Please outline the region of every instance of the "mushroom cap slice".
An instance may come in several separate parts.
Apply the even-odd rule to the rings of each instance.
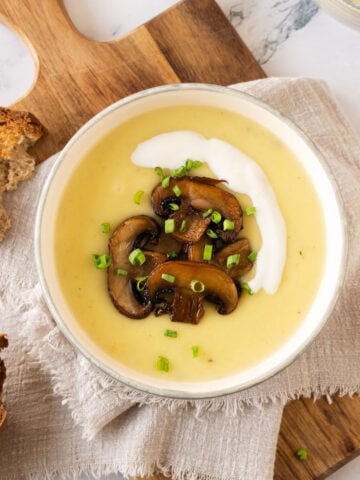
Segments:
[[[108,269],[107,276],[108,290],[111,298],[116,308],[125,315],[131,318],[138,319],[146,317],[151,310],[152,306],[150,301],[146,296],[142,297],[134,294],[134,284],[137,277],[147,276],[153,269],[161,263],[166,261],[166,256],[156,252],[144,251],[146,260],[144,264],[140,266],[134,266],[129,261],[129,254],[136,248],[143,248],[149,243],[156,242],[160,233],[160,227],[156,221],[150,217],[144,215],[140,215],[129,218],[120,224],[113,233],[109,241],[109,252],[112,262]],[[122,269],[126,271],[128,275],[119,275],[116,273],[118,269]]]
[[[173,290],[167,289],[158,291],[155,297],[155,315],[158,316],[162,314],[169,314],[171,321],[177,322],[197,324],[204,314],[204,307],[203,302],[205,297],[201,294],[194,295],[191,290],[177,288]]]
[[[151,244],[152,245],[147,245],[147,249],[153,252],[158,252],[164,255],[168,255],[170,253],[177,254],[173,257],[179,259],[186,258],[186,253],[185,255],[184,248],[185,244],[176,240],[172,235],[166,234],[163,229],[159,236],[158,241],[155,245]]]
[[[247,273],[253,267],[253,263],[248,259],[248,255],[250,254],[251,250],[249,242],[247,238],[242,238],[224,247],[213,256],[212,262],[226,271],[229,276],[234,279],[238,279]],[[235,254],[240,254],[240,259],[239,264],[231,268],[227,268],[227,258]]]
[[[199,241],[195,243],[191,243],[187,244],[187,258],[189,261],[198,262],[204,262],[204,250],[207,245],[211,245],[214,246],[214,244],[211,239],[207,236],[203,236]]]
[[[187,211],[181,210],[174,213],[171,217],[175,222],[175,231],[170,235],[177,240],[186,243],[194,243],[198,242],[205,233],[207,228],[210,223],[210,218],[203,218],[201,214],[197,211],[189,207]],[[183,224],[184,228],[182,229]]]
[[[204,233],[211,220],[210,218],[203,218],[201,214],[209,209],[213,209],[221,213],[223,219],[231,220],[234,224],[234,229],[224,231],[222,227],[222,222],[215,226],[214,228],[219,237],[225,241],[234,241],[242,227],[242,209],[236,197],[229,192],[216,185],[222,181],[200,177],[192,177],[186,176],[181,178],[174,177],[170,179],[169,187],[164,188],[161,183],[154,188],[151,199],[154,212],[158,215],[165,218],[171,217],[176,219],[176,238],[185,242],[197,242]],[[185,231],[182,235],[178,230],[180,221],[184,220],[190,224],[193,233],[190,234]],[[177,203],[179,208],[174,214],[168,206],[172,203]],[[196,217],[194,211],[198,213]],[[178,197],[176,194],[177,189]]]
[[[232,312],[236,308],[238,301],[238,292],[234,281],[220,268],[216,266],[199,262],[179,261],[175,261],[162,264],[155,268],[148,278],[147,283],[147,293],[153,304],[156,303],[157,292],[173,292],[172,305],[168,305],[166,309],[162,304],[162,309],[170,313],[172,320],[196,323],[203,314],[202,300],[206,298],[211,301],[217,304],[217,311],[221,314],[227,314]],[[186,304],[194,307],[196,311],[187,308],[187,314],[189,318],[180,319],[178,314],[177,309],[184,310],[184,298],[186,298]],[[193,281],[201,282],[204,286],[204,290],[199,292],[194,292],[191,286]],[[174,277],[174,281],[170,283],[167,279],[169,275]],[[182,295],[178,296],[181,291]]]

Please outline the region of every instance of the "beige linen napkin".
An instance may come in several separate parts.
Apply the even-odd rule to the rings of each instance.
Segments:
[[[213,401],[203,400],[192,402],[166,400],[129,389],[106,376],[73,350],[52,321],[42,299],[34,266],[32,237],[34,216],[39,190],[54,161],[49,160],[38,168],[35,178],[7,198],[7,208],[12,215],[14,227],[0,249],[0,326],[9,333],[10,343],[7,359],[9,377],[5,389],[7,406],[10,412],[8,425],[0,441],[0,471],[7,471],[7,479],[34,478],[75,478],[75,473],[83,471],[100,474],[120,471],[126,475],[147,475],[157,472],[172,473],[173,478],[215,480],[255,479],[264,480],[272,478],[276,443],[283,403],[302,394],[308,396],[330,395],[337,390],[342,394],[360,392],[360,371],[357,364],[360,358],[360,323],[357,272],[359,268],[360,252],[355,243],[359,228],[354,216],[360,207],[359,171],[360,143],[331,97],[325,84],[316,80],[275,78],[240,84],[237,88],[264,100],[291,118],[307,133],[324,155],[340,186],[349,225],[350,260],[342,292],[334,312],[322,332],[308,349],[286,370],[254,388]],[[61,407],[61,400],[70,407]],[[81,436],[92,440],[87,443]]]

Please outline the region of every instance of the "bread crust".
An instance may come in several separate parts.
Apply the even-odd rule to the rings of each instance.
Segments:
[[[28,112],[20,111],[16,111],[2,107],[0,107],[0,241],[4,238],[5,232],[10,228],[11,224],[10,219],[1,203],[2,196],[9,191],[15,190],[20,182],[27,180],[33,175],[35,164],[35,158],[27,152],[46,132],[46,130],[33,114]]]
[[[2,402],[2,396],[3,386],[6,376],[6,370],[4,362],[3,362],[0,357],[0,430],[1,430],[5,423],[6,418],[7,414],[5,407]],[[2,333],[0,333],[0,351],[8,346],[8,341],[6,336]]]
[[[24,144],[25,149],[27,149],[37,141],[45,134],[46,130],[35,116],[29,112],[21,111],[17,111],[2,107],[0,107],[0,158],[11,158],[14,147],[20,143]]]

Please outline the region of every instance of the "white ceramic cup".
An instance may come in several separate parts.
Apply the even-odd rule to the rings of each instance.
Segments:
[[[356,29],[360,29],[360,0],[316,0],[320,7],[321,7],[325,10],[336,19],[349,26]]]

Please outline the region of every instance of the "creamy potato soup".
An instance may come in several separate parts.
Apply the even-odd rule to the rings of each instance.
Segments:
[[[104,351],[122,364],[148,375],[182,381],[198,381],[219,379],[255,365],[279,348],[299,326],[310,307],[318,288],[323,270],[326,246],[321,206],[311,182],[303,168],[291,152],[277,138],[255,123],[235,113],[204,106],[177,106],[152,111],[141,115],[119,126],[99,142],[84,158],[73,174],[63,195],[57,215],[55,249],[58,276],[67,302],[82,329]],[[178,130],[194,131],[208,138],[214,137],[229,143],[243,152],[261,167],[272,187],[286,226],[286,260],[280,283],[275,293],[269,295],[262,288],[252,296],[243,290],[236,309],[228,315],[219,315],[213,303],[205,302],[205,313],[197,325],[171,321],[168,313],[157,317],[152,312],[145,319],[131,319],[121,314],[114,306],[109,296],[107,286],[107,272],[94,267],[93,254],[108,253],[108,242],[112,231],[127,218],[137,215],[148,215],[156,218],[150,203],[151,191],[160,181],[153,169],[139,166],[131,162],[131,156],[139,144],[157,135]],[[239,236],[248,238],[253,251],[261,250],[262,240],[255,215],[244,215],[244,228]],[[206,164],[189,174],[199,176],[215,176]],[[252,205],[251,198],[236,193],[243,210]],[[169,360],[169,371],[158,370],[159,355]],[[242,281],[252,282],[257,262]],[[139,204],[134,202],[134,194],[140,190],[144,191]],[[102,223],[110,223],[110,233],[102,233]],[[177,337],[163,335],[166,330],[176,331]]]

